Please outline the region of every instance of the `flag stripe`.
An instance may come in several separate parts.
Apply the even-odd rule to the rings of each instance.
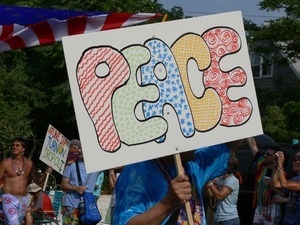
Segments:
[[[22,38],[18,36],[13,36],[15,37],[12,37],[5,41],[7,43],[11,50],[12,49],[17,49],[26,47],[24,41],[23,43],[23,39]]]
[[[102,28],[102,30],[107,30],[111,29],[118,28],[122,27],[122,24],[131,17],[131,14],[125,13],[119,13],[118,16],[114,16],[116,15],[113,13],[107,16],[104,24]]]
[[[55,39],[55,42],[57,42],[61,40],[61,37],[70,35],[69,34],[68,31],[68,24],[66,22],[57,20],[55,19],[49,19],[48,22],[51,27],[53,35]]]
[[[106,17],[106,16],[101,16],[96,17],[89,17],[87,20],[86,30],[85,33],[88,33],[89,31],[93,32],[94,31],[101,31],[104,23],[105,23]]]
[[[21,48],[47,44],[59,41],[64,36],[87,33],[119,28],[133,25],[162,16],[160,14],[150,13],[138,13],[138,14],[122,13],[85,12],[64,10],[57,10],[26,7],[12,6],[6,6],[0,5],[0,52],[10,50]]]
[[[137,14],[133,14],[128,20],[124,22],[123,27],[132,26],[130,25],[135,24],[145,22],[149,20],[151,20],[157,18],[156,14],[155,16],[154,14],[152,18],[149,18],[149,14],[143,13],[139,13]]]
[[[0,40],[5,40],[3,39],[13,33],[14,27],[13,25],[9,25],[5,26],[2,26],[0,38]]]
[[[26,30],[26,32],[22,32],[20,31],[18,35],[19,38],[21,38],[25,46],[26,47],[30,47],[29,44],[30,43],[32,45],[40,45],[39,40],[35,33],[31,28],[32,27],[27,27]]]
[[[36,35],[39,41],[40,46],[41,45],[49,43],[55,42],[55,40],[52,31],[51,27],[47,21],[43,21],[43,22],[36,24],[30,27]]]
[[[75,17],[68,20],[68,34],[71,35],[80,34],[84,33],[86,26],[87,18],[82,16],[83,17]]]

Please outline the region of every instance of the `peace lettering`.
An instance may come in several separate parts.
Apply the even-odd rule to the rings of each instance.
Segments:
[[[219,125],[229,127],[242,125],[248,121],[251,116],[253,108],[250,100],[245,96],[235,99],[230,98],[228,93],[230,88],[238,88],[245,85],[247,81],[247,73],[238,65],[226,71],[221,66],[222,60],[239,51],[241,47],[241,40],[237,32],[227,27],[216,27],[206,31],[201,35],[193,33],[187,33],[181,36],[170,46],[157,38],[146,40],[143,45],[139,44],[133,44],[121,50],[116,49],[110,46],[98,46],[89,48],[84,51],[77,65],[77,81],[83,103],[97,133],[99,145],[104,151],[111,152],[117,151],[123,143],[127,145],[135,145],[153,141],[164,142],[168,128],[168,123],[164,117],[164,105],[169,104],[176,113],[182,135],[187,138],[191,137],[197,132],[206,132]],[[199,83],[191,83],[190,74],[188,67],[189,61],[195,61],[199,71]],[[195,94],[196,89],[204,91],[200,97]],[[142,115],[137,112],[141,109]]]

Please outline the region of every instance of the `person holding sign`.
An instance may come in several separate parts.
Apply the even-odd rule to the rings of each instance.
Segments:
[[[189,201],[194,225],[205,224],[205,220],[204,207],[201,193],[204,185],[210,180],[226,173],[230,152],[234,152],[242,142],[239,140],[230,143],[201,148],[194,151],[185,152],[180,154],[185,173],[177,175],[176,168],[173,156],[168,156],[157,159],[140,162],[126,166],[119,177],[116,186],[116,205],[114,217],[114,224],[124,225],[157,224],[182,224],[188,220],[186,211],[184,207]]]
[[[292,169],[295,176],[288,180],[287,178],[287,174],[284,169],[284,164],[286,157],[282,151],[277,151],[276,155],[278,159],[278,166],[276,170],[272,175],[272,181],[275,186],[283,189],[284,194],[281,199],[281,203],[285,203],[285,207],[283,221],[283,225],[299,225],[300,223],[300,165],[300,146],[294,148],[296,153],[293,157],[292,162]]]
[[[283,194],[279,188],[273,186],[271,180],[272,175],[275,171],[277,166],[277,161],[276,152],[280,150],[278,146],[268,146],[267,151],[263,154],[258,148],[256,141],[253,136],[246,139],[250,149],[253,156],[253,161],[256,165],[256,171],[253,201],[252,205],[255,210],[253,221],[253,225],[277,225],[281,223],[282,215],[281,211],[282,211],[280,202],[278,202],[278,195]]]
[[[11,157],[2,160],[0,167],[0,180],[4,178],[3,195],[2,194],[3,205],[3,209],[5,217],[6,224],[12,224],[17,225],[21,224],[26,212],[27,207],[29,203],[30,196],[28,193],[28,189],[27,187],[28,181],[32,179],[35,183],[40,184],[44,182],[47,173],[52,173],[52,168],[50,167],[47,168],[46,173],[40,174],[38,173],[34,164],[31,160],[25,157],[24,154],[27,149],[27,140],[20,138],[15,138],[12,143],[11,150]]]
[[[101,171],[87,174],[85,165],[80,141],[74,138],[70,143],[70,149],[71,153],[77,156],[71,158],[73,159],[66,162],[68,162],[64,170],[63,177],[61,183],[61,189],[65,192],[65,196],[62,205],[62,225],[73,225],[82,224],[80,220],[80,203],[82,195],[85,191],[93,193],[95,186],[96,181]]]

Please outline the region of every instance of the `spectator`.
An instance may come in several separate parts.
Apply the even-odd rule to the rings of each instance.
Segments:
[[[202,198],[202,188],[207,181],[224,174],[226,171],[230,150],[236,150],[241,141],[227,143],[198,149],[194,151],[190,151],[181,153],[181,160],[186,173],[177,175],[173,156],[168,156],[153,160],[149,160],[129,165],[124,168],[117,181],[116,188],[116,205],[114,217],[114,224],[122,225],[159,224],[182,224],[187,222],[187,218],[184,206],[187,201],[190,201],[191,210],[195,225],[205,224],[204,208]]]
[[[41,187],[34,183],[32,183],[28,185],[28,191],[32,196],[29,206],[26,213],[25,220],[26,225],[31,225],[33,224],[35,220],[41,220],[47,218],[44,214],[46,213],[49,216],[53,218],[54,214],[51,200],[49,196],[43,192]]]
[[[265,154],[260,153],[257,146],[255,139],[251,137],[247,139],[247,141],[255,161],[257,168],[255,179],[255,187],[253,201],[253,207],[255,208],[255,212],[253,221],[253,225],[276,225],[280,224],[282,215],[281,210],[281,205],[273,197],[280,193],[279,189],[272,186],[271,183],[271,179],[274,167],[276,163],[275,153],[278,151],[278,147],[274,146],[268,148]]]
[[[101,194],[101,190],[104,179],[104,172],[101,172],[97,178],[95,185],[95,188],[93,193],[95,196],[97,200],[98,200]]]
[[[116,200],[115,186],[117,181],[118,176],[120,175],[120,170],[121,172],[122,167],[118,167],[120,168],[110,169],[109,172],[109,182],[110,186],[113,190],[111,197],[109,208],[106,215],[105,222],[110,224],[113,225],[113,220],[115,208]]]
[[[273,174],[273,182],[275,186],[280,187],[286,189],[286,197],[281,201],[286,203],[284,212],[283,225],[300,225],[300,194],[299,196],[300,188],[300,150],[296,153],[292,161],[292,169],[297,175],[288,181],[286,178],[286,174],[283,167],[285,158],[283,152],[279,151],[277,154],[278,158],[278,165],[277,172]]]
[[[76,225],[81,224],[79,210],[78,206],[82,195],[85,191],[93,193],[97,177],[101,172],[96,172],[87,174],[82,152],[81,144],[79,140],[75,139],[70,142],[70,149],[78,154],[78,158],[72,163],[67,164],[64,170],[63,177],[61,183],[61,189],[65,192],[65,196],[63,200],[62,206],[62,225]],[[83,183],[79,183],[78,175],[80,176]],[[76,172],[79,171],[80,175]]]
[[[215,187],[214,181],[209,181],[206,187],[210,196],[217,200],[216,209],[214,216],[214,220],[216,225],[228,225],[226,224],[235,225],[239,225],[240,223],[237,207],[237,203],[239,190],[239,180],[234,176],[238,168],[238,161],[234,154],[231,154],[228,163],[227,173],[223,175],[220,179],[218,179]]]
[[[11,153],[11,157],[2,160],[0,167],[0,181],[4,178],[3,195],[2,193],[3,205],[3,209],[5,217],[5,223],[17,225],[21,224],[24,218],[29,201],[29,197],[27,185],[29,180],[33,180],[35,183],[40,184],[44,181],[46,177],[46,173],[39,175],[34,164],[30,159],[24,157],[24,154],[27,149],[27,140],[20,138],[15,138],[12,142]],[[49,173],[52,173],[52,168],[48,167],[46,171]],[[9,213],[13,211],[17,213]]]

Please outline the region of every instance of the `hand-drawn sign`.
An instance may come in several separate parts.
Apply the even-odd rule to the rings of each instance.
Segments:
[[[84,157],[88,162],[88,171],[94,171],[190,150],[203,146],[225,142],[262,133],[261,125],[242,20],[240,12],[233,12],[224,14],[166,22],[84,35],[63,38],[63,44],[80,136],[82,141]]]
[[[61,174],[63,174],[63,172],[68,154],[70,141],[61,133],[50,124],[49,125],[49,126],[46,134],[41,153],[39,159],[48,165]]]

